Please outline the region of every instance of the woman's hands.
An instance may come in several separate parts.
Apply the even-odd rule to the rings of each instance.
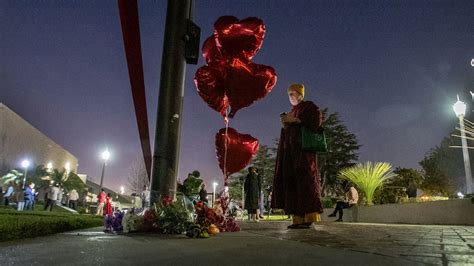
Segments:
[[[290,114],[286,114],[281,116],[281,122],[283,127],[284,127],[289,124],[294,123],[301,123],[301,120],[296,117],[295,117]]]

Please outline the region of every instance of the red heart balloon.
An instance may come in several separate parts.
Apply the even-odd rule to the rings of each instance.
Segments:
[[[259,141],[250,135],[238,133],[235,129],[229,127],[227,131],[227,138],[226,136],[226,128],[221,128],[216,135],[215,139],[217,158],[219,162],[219,166],[226,177],[246,167],[250,162],[253,156],[257,153],[259,146]],[[227,139],[227,153],[226,166],[224,171],[225,149],[225,143]]]
[[[227,73],[222,65],[207,65],[199,68],[196,73],[194,79],[195,84],[199,94],[204,101],[208,104],[208,106],[220,113],[225,117],[226,110],[229,105],[228,98],[225,92],[225,84]]]
[[[231,64],[231,68],[229,70],[229,74],[226,81],[227,89],[225,92],[228,98],[231,109],[229,116],[232,118],[239,109],[249,106],[254,102],[266,96],[272,90],[276,83],[277,79],[275,71],[272,67],[253,63],[245,63],[235,58]]]
[[[213,36],[207,38],[203,44],[202,50],[202,54],[207,64],[219,62],[223,60],[223,58],[220,51],[219,50],[216,45],[215,37]]]
[[[216,21],[214,25],[215,30],[214,35],[216,39],[216,44],[221,53],[229,55],[230,57],[237,58],[247,61],[251,60],[261,47],[265,32],[265,25],[261,19],[254,17],[250,17],[239,21],[236,17],[230,16],[223,16]]]

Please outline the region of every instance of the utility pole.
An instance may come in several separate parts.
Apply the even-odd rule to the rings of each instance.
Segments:
[[[176,194],[176,184],[177,180],[179,156],[182,115],[182,106],[184,95],[184,86],[186,63],[191,63],[196,64],[199,56],[199,39],[200,29],[195,24],[191,22],[192,10],[192,0],[168,0],[161,70],[157,118],[155,136],[151,184],[151,202],[157,202],[161,196],[169,196],[174,199]]]

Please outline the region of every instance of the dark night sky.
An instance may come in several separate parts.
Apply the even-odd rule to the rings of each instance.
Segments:
[[[270,95],[238,113],[231,123],[239,132],[251,134],[266,145],[279,135],[279,113],[290,109],[285,88],[292,82],[303,82],[307,88],[307,99],[338,113],[350,131],[356,134],[360,143],[360,161],[388,161],[394,166],[417,167],[422,157],[455,127],[456,119],[451,108],[458,92],[470,105],[468,90],[474,90],[474,68],[469,64],[474,55],[474,1],[412,1],[404,0],[382,1],[223,1],[197,0],[194,20],[202,29],[201,41],[211,34],[213,23],[220,15],[233,15],[241,18],[255,16],[265,20],[267,32],[263,45],[253,62],[275,67],[279,81]],[[129,165],[140,155],[140,150],[116,1],[39,1],[1,0],[0,8],[0,100],[48,136],[74,154],[79,159],[79,171],[98,181],[101,164],[98,153],[107,146],[112,152],[112,158],[107,169],[105,185],[115,188],[126,184]],[[222,176],[215,158],[214,135],[223,125],[222,118],[205,104],[197,94],[192,79],[196,69],[204,64],[201,58],[198,65],[187,65],[179,177],[183,178],[194,169],[199,169],[208,182],[215,180],[222,184]],[[166,1],[150,1],[139,2],[139,11],[151,138],[154,134],[166,7]]]

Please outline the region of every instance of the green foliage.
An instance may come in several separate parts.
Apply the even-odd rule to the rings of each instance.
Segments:
[[[190,222],[190,214],[187,210],[185,206],[183,199],[173,202],[167,201],[163,201],[159,202],[155,205],[154,212],[154,222],[156,223],[157,229],[160,233],[165,234],[180,234],[186,231],[189,226]],[[150,223],[147,223],[147,218],[145,215],[145,225]]]
[[[373,164],[370,162],[363,164],[360,163],[354,166],[346,168],[341,170],[339,174],[339,178],[351,181],[354,184],[363,192],[366,198],[367,205],[373,204],[373,199],[375,190],[383,185],[392,179],[395,175],[390,164],[385,162],[380,162]]]
[[[103,218],[101,217],[90,216],[51,212],[33,211],[17,212],[12,209],[0,209],[0,241],[6,241],[16,239],[21,239],[58,233],[73,230],[99,226],[103,224]]]
[[[252,162],[252,166],[262,170],[263,178],[263,182],[262,187],[265,188],[272,186],[275,167],[276,161],[276,148],[271,148],[266,145],[260,145],[259,149],[255,157]],[[247,170],[245,174],[246,176]]]
[[[448,136],[447,138],[443,139],[440,145],[430,150],[430,151],[420,163],[422,167],[424,175],[424,181],[421,186],[423,190],[433,195],[436,194],[440,194],[446,196],[450,196],[455,194],[456,190],[461,189],[464,185],[464,168],[462,151],[463,150],[449,147],[450,146],[460,146],[460,139],[456,139]],[[469,156],[474,156],[471,151]]]
[[[50,171],[42,165],[38,165],[35,169],[31,174],[33,175],[28,179],[36,184],[36,188],[41,188],[48,187],[51,182],[58,184],[60,183],[64,187],[65,191],[70,191],[75,188],[79,193],[85,192],[86,187],[84,183],[76,173],[70,171],[66,176],[66,170],[64,169],[62,170],[54,169]]]
[[[8,184],[10,182],[14,182],[17,184],[18,184],[22,181],[23,173],[17,170],[11,170],[11,171],[6,174],[7,175],[2,176],[0,180],[1,180],[0,185],[4,184]]]
[[[240,171],[230,176],[229,177],[228,183],[229,187],[229,194],[231,199],[238,200],[242,200],[244,191],[243,190],[243,186],[245,179],[246,176],[248,172],[247,169],[243,169]]]
[[[399,203],[407,198],[407,194],[406,191],[410,184],[416,188],[420,184],[423,182],[423,176],[421,172],[415,169],[407,168],[401,168],[399,167],[394,170],[395,176],[390,180],[381,188],[376,190],[374,197],[374,203],[376,204]]]
[[[325,197],[321,199],[321,201],[323,208],[334,208],[335,202],[336,204],[336,199],[333,199],[329,197]]]
[[[407,195],[404,187],[386,185],[374,191],[373,202],[375,204],[381,204],[398,203],[407,198]]]
[[[397,167],[393,172],[397,175],[387,184],[393,186],[408,187],[410,183],[412,183],[417,186],[423,183],[424,178],[421,172],[415,169],[409,168],[403,168]]]
[[[338,112],[330,113],[326,107],[322,111],[325,118],[323,124],[328,146],[328,152],[325,154],[318,155],[318,164],[322,180],[321,185],[322,195],[335,194],[340,194],[343,192],[341,188],[341,182],[337,177],[340,170],[355,165],[358,159],[358,150],[361,145],[359,145],[355,134],[350,132],[340,119]]]
[[[200,191],[203,184],[203,180],[199,178],[199,177],[192,174],[189,174],[187,178],[184,180],[182,189],[184,194],[188,196],[196,195],[199,194],[199,190]]]

